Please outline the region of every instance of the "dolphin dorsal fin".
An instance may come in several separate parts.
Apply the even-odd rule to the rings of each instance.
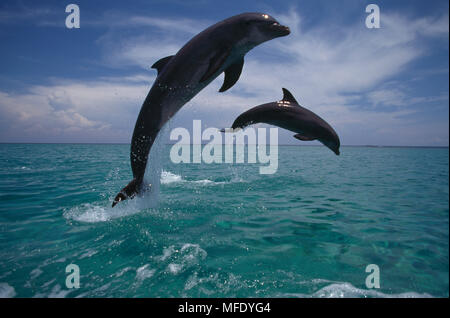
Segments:
[[[167,63],[169,62],[174,55],[172,55],[163,58],[154,63],[150,68],[157,69],[158,74],[159,76],[159,74]]]
[[[282,101],[285,101],[293,104],[297,104],[298,106],[298,103],[291,93],[285,88],[282,88],[283,92],[283,97]]]

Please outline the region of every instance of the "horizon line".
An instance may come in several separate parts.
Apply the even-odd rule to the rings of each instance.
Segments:
[[[129,145],[132,143],[128,143],[112,142],[111,143],[105,142],[0,142],[0,144],[24,144],[22,145],[30,144],[43,145],[47,144],[52,145],[65,145],[63,144],[72,145]],[[356,147],[379,148],[449,148],[449,145],[434,145],[436,146],[430,145],[375,145],[367,144],[365,145],[341,145],[341,147]],[[304,147],[325,147],[324,145],[314,144],[310,145],[306,144],[297,144],[299,145],[291,144],[277,144],[280,146],[289,146],[298,147],[296,146]],[[173,145],[177,143],[165,143],[165,145]],[[196,144],[190,143],[188,144],[182,144],[184,145],[200,145]],[[250,145],[258,145],[256,144],[243,144],[247,146]],[[201,145],[205,145],[209,143],[202,143]]]

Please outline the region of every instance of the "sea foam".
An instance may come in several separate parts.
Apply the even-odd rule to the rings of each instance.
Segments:
[[[408,292],[393,294],[384,293],[373,289],[362,289],[358,288],[347,282],[343,282],[339,283],[333,283],[322,288],[312,294],[301,294],[291,293],[281,295],[284,297],[314,298],[430,298],[434,296],[426,293]]]
[[[8,284],[6,283],[0,283],[0,298],[10,298],[15,297],[16,293],[14,288]]]

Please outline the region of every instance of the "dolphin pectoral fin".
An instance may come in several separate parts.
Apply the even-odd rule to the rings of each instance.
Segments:
[[[243,67],[244,63],[244,59],[243,58],[238,61],[230,66],[225,70],[225,73],[224,82],[222,86],[219,90],[219,92],[224,92],[233,86],[238,80],[241,74]]]
[[[283,92],[283,97],[282,101],[287,101],[285,102],[296,104],[298,105],[298,103],[291,93],[285,88],[282,88]]]
[[[218,71],[223,65],[230,54],[231,53],[231,49],[227,49],[223,50],[220,50],[210,59],[208,69],[199,82],[203,82],[207,80]]]
[[[151,67],[152,68],[157,69],[158,75],[161,72],[164,67],[171,59],[174,55],[172,55],[163,58],[154,63]]]
[[[295,136],[294,134],[294,138],[298,139],[302,141],[309,141],[316,140],[317,138],[305,135],[300,134],[296,134]]]

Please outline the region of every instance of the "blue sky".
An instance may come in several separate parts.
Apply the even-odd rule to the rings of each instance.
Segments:
[[[291,28],[291,35],[268,42],[255,48],[246,56],[244,70],[238,83],[226,93],[217,92],[223,81],[221,76],[183,107],[171,123],[171,127],[192,127],[192,119],[201,119],[204,127],[228,127],[241,112],[260,104],[281,99],[281,87],[287,87],[302,105],[317,113],[335,127],[343,145],[364,145],[449,146],[449,28],[448,1],[375,1],[233,1],[182,0],[84,1],[3,1],[0,7],[0,142],[129,142],[138,112],[157,73],[149,67],[158,59],[173,54],[194,35],[215,22],[242,12],[266,12]],[[65,7],[70,3],[78,3],[81,13],[81,29],[65,28]],[[381,29],[367,29],[364,22],[367,15],[365,8],[368,3],[378,4],[381,12]],[[279,130],[279,142],[283,144],[299,144],[288,131]]]

